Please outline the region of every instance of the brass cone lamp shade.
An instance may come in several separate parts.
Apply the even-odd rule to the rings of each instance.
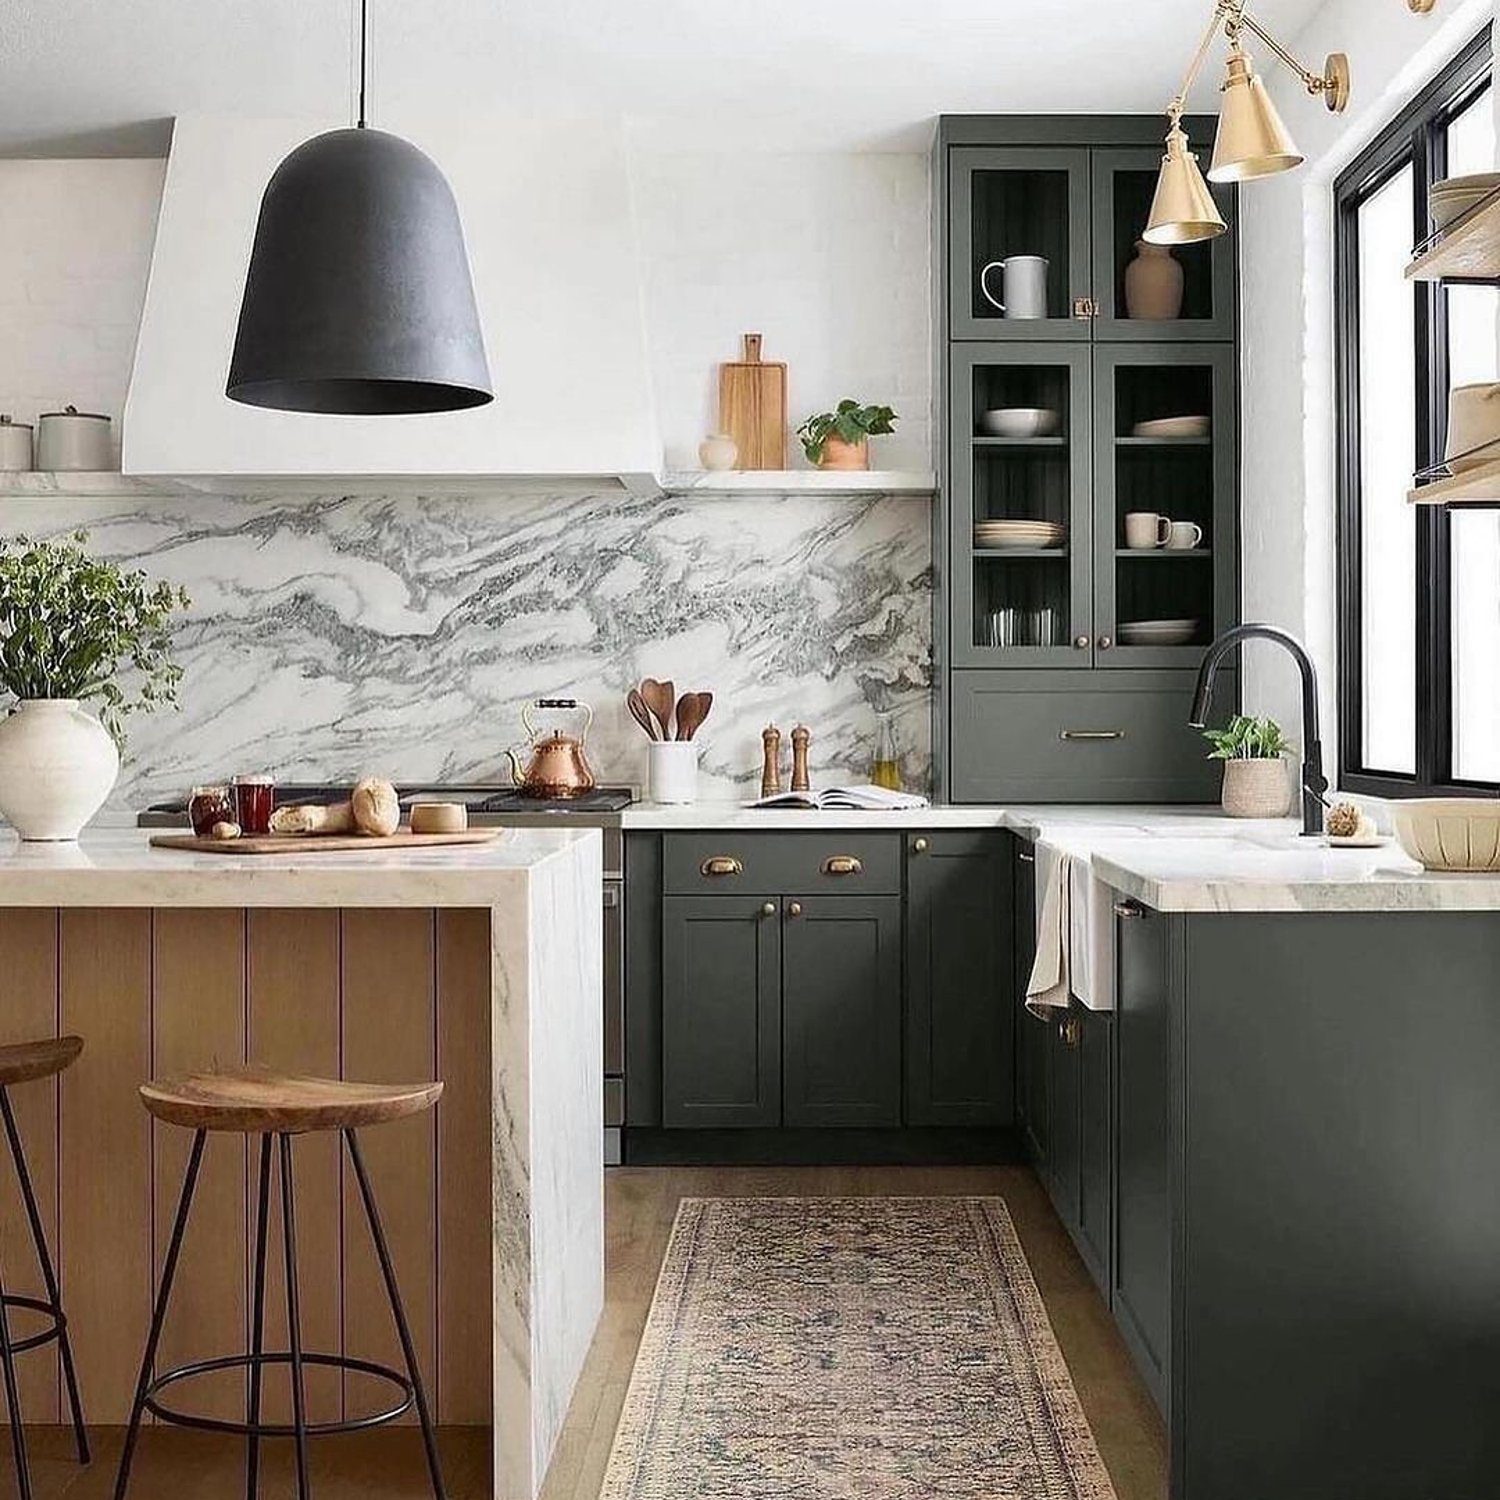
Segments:
[[[1208,176],[1214,182],[1242,182],[1273,175],[1299,166],[1304,161],[1284,125],[1261,79],[1254,74],[1248,57],[1238,47],[1229,55],[1215,149]]]
[[[1143,237],[1149,243],[1160,245],[1186,244],[1212,239],[1226,232],[1226,224],[1216,205],[1194,155],[1188,148],[1188,138],[1179,125],[1174,125],[1168,135],[1148,224]]]

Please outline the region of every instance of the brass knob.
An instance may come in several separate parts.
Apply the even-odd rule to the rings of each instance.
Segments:
[[[768,901],[761,908],[761,915],[764,917],[770,917],[776,915],[776,903]]]
[[[859,858],[851,855],[836,855],[828,858],[824,863],[822,868],[824,873],[831,876],[842,876],[859,874],[862,870],[862,863]]]
[[[1075,649],[1082,650],[1088,649],[1091,643],[1089,635],[1080,635],[1074,638],[1073,644]]]
[[[1102,635],[1098,641],[1098,645],[1101,650],[1107,650],[1111,648],[1113,644],[1112,638],[1107,635]]]
[[[1059,1022],[1059,1037],[1063,1045],[1070,1049],[1077,1048],[1081,1041],[1082,1027],[1081,1019],[1075,1014],[1070,1013]]]
[[[801,916],[803,911],[801,903],[793,901],[788,904],[787,913],[790,918],[796,918]]]
[[[929,842],[927,838],[923,837],[919,837],[914,839],[912,847],[914,853],[921,854],[926,853],[929,848]]]
[[[743,864],[737,857],[725,855],[707,857],[700,865],[700,873],[706,877],[721,877],[743,874]]]

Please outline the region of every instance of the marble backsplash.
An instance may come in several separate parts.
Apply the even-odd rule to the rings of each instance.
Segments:
[[[185,495],[9,500],[0,505],[0,532],[48,535],[87,527],[92,549],[185,585],[194,602],[175,639],[184,674],[181,710],[132,719],[130,745],[110,810],[118,814],[206,779],[262,768],[285,780],[336,780],[374,772],[403,781],[499,780],[507,776],[504,748],[521,738],[520,706],[535,696],[579,696],[597,710],[588,753],[600,781],[645,783],[645,739],[624,708],[624,693],[645,674],[716,694],[713,714],[701,732],[701,799],[740,799],[758,790],[761,727],[809,725],[815,786],[867,775],[877,710],[895,713],[907,785],[926,791],[930,777],[931,563],[928,501],[908,497],[551,495],[498,493],[477,498],[395,496],[248,498]]]

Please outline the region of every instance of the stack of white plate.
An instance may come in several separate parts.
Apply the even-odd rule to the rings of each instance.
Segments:
[[[1444,229],[1500,188],[1500,173],[1481,173],[1448,178],[1433,185],[1429,193],[1429,209],[1435,231]]]
[[[1141,438],[1183,438],[1208,436],[1210,428],[1210,418],[1206,415],[1184,415],[1137,422],[1132,429],[1132,435]]]
[[[1046,549],[1062,547],[1066,539],[1067,529],[1064,524],[1040,520],[983,520],[974,525],[974,542],[976,547],[983,549]]]
[[[1117,634],[1121,644],[1148,646],[1172,646],[1190,644],[1198,633],[1200,621],[1196,619],[1163,619],[1120,623]]]

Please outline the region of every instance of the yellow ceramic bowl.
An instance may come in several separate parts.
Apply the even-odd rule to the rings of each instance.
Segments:
[[[1391,805],[1396,837],[1405,852],[1431,870],[1482,872],[1500,870],[1500,800],[1453,798],[1394,800]]]

